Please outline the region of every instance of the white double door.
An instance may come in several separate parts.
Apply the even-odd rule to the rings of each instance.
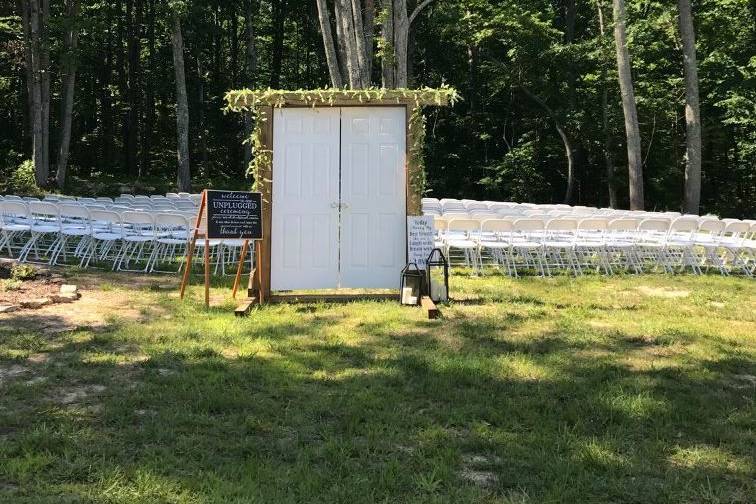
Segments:
[[[324,107],[320,108],[284,108],[275,110],[274,126],[271,285],[273,291],[288,290],[343,288],[398,288],[400,271],[406,259],[406,177],[405,173],[406,129],[406,113],[403,107]]]

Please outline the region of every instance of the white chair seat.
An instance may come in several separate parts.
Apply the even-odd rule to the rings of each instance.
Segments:
[[[466,239],[453,239],[447,241],[447,246],[455,248],[474,248],[478,245],[472,240]]]
[[[493,241],[485,240],[480,242],[480,246],[483,248],[509,248],[509,243],[502,241]]]
[[[111,241],[121,239],[122,235],[120,233],[104,232],[95,232],[92,237],[101,241]]]
[[[31,225],[31,231],[37,233],[55,233],[60,231],[60,227],[56,225],[50,225],[45,224],[45,225]]]
[[[20,232],[29,231],[31,227],[31,226],[24,224],[7,224],[2,226],[2,230],[10,232]]]

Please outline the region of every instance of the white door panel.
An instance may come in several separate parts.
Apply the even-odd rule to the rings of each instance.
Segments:
[[[406,206],[405,169],[406,131],[405,127],[406,113],[404,107],[344,107],[341,112],[341,193],[340,286],[348,288],[398,288],[400,272],[406,260],[406,236],[405,224]]]
[[[339,190],[339,108],[290,108],[276,109],[274,115],[274,134],[271,278],[271,290],[334,288],[338,286],[338,210]]]

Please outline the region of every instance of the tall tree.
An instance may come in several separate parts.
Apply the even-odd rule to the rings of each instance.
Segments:
[[[244,78],[243,87],[254,88],[257,81],[257,51],[256,36],[254,20],[259,10],[259,0],[245,0],[245,38],[246,48],[245,53]],[[244,115],[244,139],[243,168],[246,172],[252,160],[253,148],[251,141],[253,130],[254,117],[247,111]]]
[[[644,210],[644,197],[642,157],[640,132],[632,76],[631,61],[627,44],[625,0],[613,0],[614,30],[618,76],[622,100],[622,104],[625,121],[625,125],[628,161],[630,206],[631,210]]]
[[[686,100],[685,107],[686,129],[686,158],[683,209],[685,213],[699,214],[701,183],[701,120],[700,115],[698,75],[693,18],[690,0],[678,0],[679,20],[679,29],[682,42],[685,82]]]
[[[428,6],[433,0],[420,0],[412,13],[408,14],[407,0],[383,0],[383,10],[380,17],[382,26],[381,38],[382,54],[382,68],[383,86],[387,88],[408,88],[409,76],[408,68],[409,48],[409,34],[413,23],[424,8]]]
[[[65,184],[69,154],[74,97],[74,92],[76,79],[78,36],[78,20],[79,0],[66,0],[65,4],[66,14],[66,29],[64,37],[65,53],[63,57],[64,74],[63,81],[61,129],[61,134],[57,164],[56,185],[62,189]]]
[[[179,191],[189,191],[191,186],[189,151],[189,115],[184,63],[184,46],[181,25],[181,15],[178,7],[174,7],[172,14],[172,27],[171,36],[175,78],[176,93],[177,151],[178,164],[177,185]]]
[[[601,100],[601,109],[603,136],[603,145],[605,168],[605,172],[609,201],[610,208],[618,208],[618,200],[614,169],[614,158],[612,148],[612,137],[609,125],[609,113],[607,77],[607,69],[602,60],[601,69],[601,82],[600,86]],[[605,42],[605,26],[602,2],[601,0],[597,0],[596,4],[598,17],[599,31],[599,43],[603,50]]]
[[[41,187],[46,186],[49,172],[49,162],[45,151],[48,141],[49,129],[45,127],[45,110],[43,103],[45,96],[44,87],[45,75],[47,69],[44,65],[45,58],[43,56],[45,42],[42,34],[44,21],[41,2],[46,0],[19,0],[18,4],[21,14],[25,43],[25,63],[27,67],[27,78],[32,80],[26,84],[29,94],[29,113],[32,135],[32,157],[37,185]]]
[[[345,84],[339,64],[339,60],[332,32],[330,11],[326,0],[317,0],[319,22],[324,45],[326,60],[328,67],[331,84],[333,87],[340,88]]]

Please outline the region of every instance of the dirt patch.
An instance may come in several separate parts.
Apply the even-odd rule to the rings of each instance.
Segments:
[[[493,472],[464,468],[460,473],[461,478],[482,487],[488,487],[492,486],[497,482],[498,478]]]
[[[690,291],[684,290],[677,290],[665,288],[658,288],[646,286],[640,286],[635,289],[646,296],[654,297],[667,298],[684,298],[690,296]]]
[[[23,366],[15,364],[7,366],[0,365],[0,384],[23,375],[29,371],[29,369]]]
[[[102,385],[83,385],[85,386],[70,387],[56,391],[52,397],[54,402],[64,405],[77,404],[85,401],[93,395],[96,395],[105,391],[106,387]]]
[[[0,286],[0,305],[20,305],[31,300],[49,298],[59,294],[60,289],[60,285],[64,283],[63,278],[58,276],[50,276],[24,281],[19,283],[17,288],[8,289]]]
[[[46,305],[34,310],[25,310],[8,313],[0,313],[0,324],[7,323],[48,334],[56,334],[83,328],[95,330],[106,328],[119,321],[140,321],[160,309],[154,305],[144,308],[149,301],[146,296],[140,296],[132,289],[154,285],[157,280],[153,277],[142,278],[131,276],[117,279],[119,287],[127,287],[127,289],[112,289],[112,278],[99,278],[95,275],[85,273],[65,281],[65,283],[75,283],[81,296],[76,302],[70,303]],[[163,282],[169,279],[159,278]],[[60,288],[58,283],[55,288]]]

